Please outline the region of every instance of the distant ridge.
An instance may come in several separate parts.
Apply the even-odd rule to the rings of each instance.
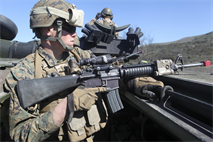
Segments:
[[[155,43],[147,45],[140,46],[139,48],[143,50],[144,51],[142,55],[137,59],[138,63],[141,60],[145,60],[149,62],[152,62],[158,59],[170,59],[175,60],[178,54],[182,54],[185,63],[191,63],[204,60],[210,60],[213,64],[213,31],[210,32],[205,34],[194,36],[189,37],[185,37],[176,41],[163,43]]]

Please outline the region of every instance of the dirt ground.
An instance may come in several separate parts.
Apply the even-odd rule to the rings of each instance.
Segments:
[[[206,67],[198,67],[186,68],[182,71],[180,70],[178,75],[174,74],[176,75],[171,75],[174,77],[183,78],[187,79],[201,82],[205,83],[209,83],[212,84],[213,87],[213,65]]]

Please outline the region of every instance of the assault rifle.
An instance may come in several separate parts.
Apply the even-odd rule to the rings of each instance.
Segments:
[[[105,66],[115,62],[124,61],[122,62],[126,62],[130,59],[129,58],[137,54],[139,54],[143,52],[144,51],[140,50],[136,52],[131,54],[127,54],[120,57],[114,58],[109,54],[99,56],[91,58],[81,59],[79,63],[76,63],[76,64],[81,66],[84,65],[92,65],[94,69],[95,66],[99,66],[105,64]]]
[[[120,78],[132,77],[146,75],[153,75],[158,76],[172,74],[177,73],[179,69],[183,70],[183,68],[198,66],[210,66],[210,61],[204,61],[200,63],[183,65],[181,61],[181,64],[176,63],[178,60],[182,60],[182,56],[179,54],[175,62],[169,59],[162,60],[158,60],[153,63],[140,64],[134,65],[125,65],[121,67],[114,67],[110,65],[105,66],[106,60],[103,60],[103,62],[99,62],[100,65],[93,64],[93,68],[89,70],[85,70],[80,73],[63,76],[39,79],[23,80],[17,82],[17,92],[22,108],[26,108],[43,100],[72,87],[76,87],[80,85],[87,87],[101,87],[99,86],[111,88],[111,91],[107,95],[108,103],[113,113],[123,108],[123,105],[121,101],[118,93],[119,83]],[[33,91],[31,90],[33,86]]]

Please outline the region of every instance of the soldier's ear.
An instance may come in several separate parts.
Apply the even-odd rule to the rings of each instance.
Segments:
[[[41,30],[40,31],[41,35],[45,35],[44,36],[48,35],[49,30],[50,32],[49,27],[43,27],[39,29]]]

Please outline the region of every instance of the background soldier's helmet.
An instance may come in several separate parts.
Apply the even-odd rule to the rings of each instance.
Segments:
[[[111,16],[110,17],[112,21],[113,17],[112,10],[109,8],[104,8],[101,13],[101,15],[103,18],[107,16]]]

